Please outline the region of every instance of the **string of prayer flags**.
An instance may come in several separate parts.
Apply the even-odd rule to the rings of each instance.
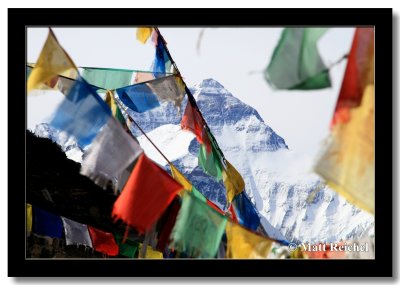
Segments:
[[[66,245],[71,245],[75,244],[80,245],[84,245],[93,248],[93,246],[92,241],[90,237],[89,232],[87,225],[76,222],[64,217],[61,217],[63,223],[65,234],[66,241]]]
[[[285,89],[294,90],[292,89],[305,90],[320,89],[330,87],[331,83],[328,69],[325,65],[320,56],[317,47],[317,42],[326,32],[329,28],[285,28],[282,33],[280,40],[274,51],[270,62],[264,73],[264,76],[269,85],[275,89]]]
[[[51,213],[41,209],[37,207],[33,207],[33,222],[32,231],[36,234],[43,236],[46,236],[54,238],[62,238],[63,234],[63,224],[60,216]]]
[[[202,117],[197,109],[190,100],[188,100],[181,122],[181,129],[191,131],[196,137],[198,142],[205,145],[208,153],[210,153],[212,148],[211,143],[204,125]]]
[[[32,230],[32,205],[30,204],[26,204],[26,224],[27,236],[29,236]]]
[[[163,253],[156,250],[154,250],[151,246],[147,246],[146,250],[145,257],[142,258],[149,259],[163,259]],[[143,245],[142,243],[139,243],[139,252],[141,252]]]
[[[139,232],[143,233],[150,229],[174,198],[178,192],[184,188],[171,177],[168,173],[153,162],[142,153],[139,158],[136,165],[124,187],[122,192],[114,203],[112,214],[115,220],[120,219],[129,226],[134,228]]]
[[[242,192],[233,199],[232,205],[236,215],[238,222],[245,227],[251,230],[256,231],[260,224],[260,218],[258,214],[250,200],[247,196],[245,192]]]
[[[371,213],[374,213],[375,191],[375,162],[374,115],[375,111],[374,98],[374,80],[373,76],[374,64],[373,28],[362,31],[356,31],[340,95],[337,109],[334,116],[334,123],[331,130],[331,134],[325,142],[325,146],[315,167],[315,171],[325,179],[328,186],[343,196],[352,204]],[[359,106],[350,106],[357,104],[357,96],[362,92],[361,99]],[[358,80],[360,85],[354,85],[354,80]],[[339,103],[343,100],[348,103]],[[347,115],[343,116],[347,111]]]
[[[88,226],[89,233],[92,241],[93,247],[96,251],[100,252],[109,256],[114,256],[118,255],[119,251],[119,248],[115,240],[113,235],[110,233],[105,232],[95,228]]]
[[[112,90],[128,86],[131,84],[134,71],[130,70],[119,69],[103,68],[83,68],[82,77],[90,84],[101,88],[107,90]]]
[[[152,65],[151,70],[152,70],[155,77],[158,78],[160,77],[160,74],[165,74],[165,73],[170,71],[171,67],[171,60],[166,50],[165,44],[162,40],[158,40],[156,46],[156,51],[155,58]]]
[[[231,202],[234,198],[235,197],[243,191],[245,186],[245,183],[242,177],[238,171],[227,161],[226,162],[226,170],[224,169],[222,173],[224,185],[225,185],[227,195],[227,199],[228,203],[232,203]]]
[[[347,64],[341,88],[332,121],[332,126],[338,123],[344,123],[349,121],[350,117],[350,109],[359,106],[361,103],[364,91],[367,85],[374,84],[374,28],[356,28],[350,52],[348,58]]]
[[[96,184],[105,189],[109,181],[120,176],[120,175],[143,151],[139,144],[130,136],[114,118],[110,117],[107,123],[96,137],[83,159],[81,167],[80,173],[92,179]]]
[[[228,222],[226,226],[227,245],[226,258],[237,259],[266,259],[270,253],[273,241],[266,238],[258,235],[245,229],[241,226],[232,222]]]
[[[153,32],[153,28],[149,27],[138,27],[136,31],[136,36],[137,40],[138,40],[143,44],[145,44],[150,36],[151,36],[152,32]]]
[[[116,102],[115,103],[114,91],[112,90],[107,90],[106,92],[106,96],[105,100],[106,104],[110,107],[113,117],[123,125],[125,124],[125,119],[123,115]]]
[[[170,248],[173,248],[179,252],[182,252],[191,257],[202,258],[213,258],[217,253],[220,242],[226,226],[227,218],[215,211],[206,204],[189,193],[185,193],[182,200],[182,205],[177,217],[176,222],[171,234],[172,243],[170,244]]]
[[[99,131],[108,121],[111,116],[111,111],[104,101],[100,98],[96,92],[83,78],[79,77],[75,82],[66,97],[59,106],[50,122],[50,124],[53,128],[67,132],[70,135],[75,137],[79,145],[83,147],[91,143]]]
[[[57,79],[58,75],[70,70],[77,70],[77,68],[69,56],[64,50],[59,43],[51,29],[49,29],[49,33],[43,48],[35,65],[29,76],[27,84],[27,91],[29,92],[37,87],[41,84],[49,81],[55,78]]]

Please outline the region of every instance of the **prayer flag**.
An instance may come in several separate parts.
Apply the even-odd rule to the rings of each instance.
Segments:
[[[163,259],[163,253],[156,250],[154,250],[151,246],[147,246],[146,250],[145,259]],[[143,245],[142,243],[139,243],[139,252],[141,252]]]
[[[212,145],[212,150],[209,154],[206,150],[206,146],[202,144],[199,149],[198,158],[198,162],[200,166],[201,166],[205,173],[212,176],[218,181],[220,181],[223,177],[222,173],[223,171],[221,160],[222,159],[218,151],[214,147],[214,145]]]
[[[64,227],[66,241],[66,245],[71,245],[75,244],[79,245],[83,245],[94,248],[93,247],[92,242],[89,233],[87,225],[78,223],[78,222],[73,221],[64,217],[62,217],[61,216]]]
[[[245,186],[245,183],[239,172],[227,161],[226,162],[226,166],[227,164],[226,170],[223,170],[222,175],[227,194],[227,199],[228,203],[232,203],[231,202],[234,198],[235,197],[243,191]]]
[[[135,74],[134,83],[140,83],[152,80],[156,79],[155,78],[152,72],[145,72],[137,71]]]
[[[234,211],[235,211],[237,219],[241,225],[251,230],[256,231],[258,227],[260,224],[260,219],[258,214],[256,210],[245,192],[242,192],[233,199],[233,203],[232,203]]]
[[[66,97],[59,106],[54,115],[50,123],[53,128],[64,131],[73,136],[77,139],[79,145],[83,147],[91,143],[99,131],[108,121],[111,116],[111,110],[95,91],[83,78],[79,77],[75,82]]]
[[[115,101],[115,97],[114,92],[115,91],[109,90],[106,91],[106,96],[105,100],[106,104],[110,107],[113,117],[123,125],[125,124],[125,119],[120,109]]]
[[[141,28],[137,28],[136,32],[136,36],[137,40],[138,40],[143,44],[145,44],[146,43],[148,39],[151,35],[153,31],[153,28],[149,27],[139,27]]]
[[[160,106],[159,102],[156,95],[146,84],[141,83],[117,89],[116,92],[119,98],[122,102],[125,105],[133,111],[141,113],[148,111],[159,106]]]
[[[374,213],[375,195],[375,169],[374,150],[375,146],[374,139],[374,85],[369,85],[365,90],[360,107],[352,109],[350,113],[351,119],[349,122],[336,124],[332,129],[330,137],[327,139],[324,151],[320,157],[314,170],[326,180],[327,185],[342,195],[351,203],[371,213]]]
[[[181,129],[191,131],[196,137],[199,143],[205,145],[207,152],[211,152],[211,143],[204,125],[202,117],[197,109],[189,99],[187,103],[184,114],[181,121]]]
[[[122,127],[114,118],[110,117],[107,123],[96,137],[83,159],[81,167],[80,173],[92,179],[95,183],[104,188],[106,188],[108,182],[119,176],[143,151],[140,146]]]
[[[145,154],[141,154],[136,165],[129,178],[122,192],[114,204],[112,215],[116,220],[120,219],[128,225],[134,228],[140,232],[145,232],[150,229],[174,198],[178,192],[184,188],[177,182],[164,170],[147,158]]]
[[[265,80],[275,89],[296,89],[305,90],[326,88],[331,86],[328,68],[324,64],[318,52],[317,45],[318,40],[325,34],[328,28],[285,28],[282,33],[281,37],[277,46],[274,51],[270,62],[264,73]]]
[[[119,252],[119,248],[112,234],[110,233],[105,232],[95,228],[88,226],[89,233],[92,241],[93,247],[96,251],[100,252],[109,256],[114,256],[118,255]]]
[[[132,81],[133,71],[131,70],[118,69],[104,68],[84,68],[83,70],[82,77],[90,84],[103,89],[108,90],[112,90],[128,86],[130,85]]]
[[[249,231],[237,224],[230,222],[228,222],[226,226],[227,248],[226,257],[234,259],[266,259],[270,252],[272,245],[273,241]]]
[[[165,73],[170,71],[171,67],[171,60],[168,55],[164,42],[162,40],[158,40],[156,46],[156,53],[154,61],[151,68],[155,77],[157,78],[160,77],[160,74],[165,74]]]
[[[138,248],[139,244],[136,242],[126,238],[125,243],[122,243],[123,237],[118,235],[116,235],[115,238],[119,247],[119,254],[130,258],[135,258]]]
[[[172,243],[170,244],[170,248],[173,248],[179,252],[182,252],[192,257],[203,258],[212,258],[216,256],[221,239],[224,232],[227,221],[227,218],[215,211],[206,204],[189,193],[186,192],[182,200],[182,205],[177,217],[176,222],[171,234]]]
[[[48,236],[54,238],[62,238],[63,234],[63,226],[62,221],[60,216],[51,213],[41,209],[37,207],[33,207],[33,227],[32,231],[37,234],[43,236]]]
[[[182,79],[175,75],[169,76],[154,80],[145,83],[157,96],[159,102],[163,102],[168,101],[173,102],[176,108],[180,110],[183,99],[184,99],[185,91],[183,84],[181,83]]]
[[[48,81],[62,73],[71,69],[77,70],[77,68],[69,56],[60,45],[51,29],[49,29],[48,37],[40,54],[36,64],[29,76],[27,86],[27,90],[28,92],[40,85],[40,84]]]
[[[356,28],[351,49],[349,55],[343,81],[336,106],[334,116],[332,122],[332,126],[338,123],[344,123],[348,122],[350,114],[350,109],[359,106],[361,103],[364,90],[367,85],[374,84],[374,28]]]
[[[170,241],[170,235],[173,227],[174,227],[179,210],[180,210],[181,204],[180,200],[177,198],[175,198],[168,207],[161,217],[158,222],[159,228],[158,233],[159,233],[158,237],[157,250],[164,252],[165,248],[166,248]]]

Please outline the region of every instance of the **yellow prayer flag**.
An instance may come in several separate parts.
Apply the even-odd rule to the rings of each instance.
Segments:
[[[237,259],[265,259],[269,255],[273,242],[273,241],[266,238],[258,235],[248,230],[237,224],[232,222],[228,222],[226,226],[227,245],[226,258]]]
[[[223,180],[227,193],[227,199],[229,203],[233,200],[235,196],[239,194],[244,190],[245,184],[245,183],[239,172],[227,161],[226,162],[226,166],[227,164],[226,170],[223,170]]]
[[[28,236],[32,230],[32,206],[31,204],[27,204],[26,207],[26,224],[27,230]]]
[[[152,250],[154,249],[150,246],[147,246],[146,250],[145,259],[163,259],[163,254],[160,252],[156,250]],[[139,255],[142,249],[143,244],[141,243],[139,243]]]
[[[169,164],[169,165],[171,169],[172,177],[182,185],[184,189],[177,194],[180,196],[182,196],[185,190],[191,192],[192,190],[192,185],[183,175],[173,164]]]
[[[137,28],[136,35],[137,41],[138,39],[141,43],[145,44],[149,37],[151,36],[153,28],[147,27],[139,27],[141,28]]]
[[[113,91],[109,90],[107,90],[106,93],[105,103],[109,106],[111,110],[114,117],[116,116],[117,110],[117,105],[115,101]]]
[[[375,175],[374,162],[374,85],[370,84],[364,90],[361,104],[359,107],[351,109],[351,121],[335,125],[332,132],[327,148],[319,160],[316,166],[315,171],[326,179],[327,185],[342,195],[351,203],[374,214],[375,189],[374,187],[375,183],[374,179]]]
[[[62,74],[70,69],[77,70],[76,66],[68,55],[60,45],[51,29],[49,29],[49,33],[46,41],[37,62],[30,75],[27,84],[27,90],[28,92],[34,89],[42,83],[49,82],[53,80],[58,74]],[[51,86],[52,88],[55,86]]]

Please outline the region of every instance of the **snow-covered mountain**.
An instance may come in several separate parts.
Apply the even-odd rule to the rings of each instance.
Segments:
[[[284,140],[266,124],[256,110],[237,99],[219,83],[212,79],[206,79],[191,89],[199,107],[227,159],[238,169],[246,183],[246,191],[261,214],[264,227],[274,232],[277,239],[281,234],[288,240],[308,242],[349,240],[357,238],[365,234],[370,235],[374,233],[374,217],[354,207],[336,193],[327,188],[315,174],[305,172],[295,176],[290,172],[286,172],[285,168],[291,168],[292,161],[297,157],[295,152],[289,149]],[[223,184],[204,174],[197,161],[198,142],[190,132],[182,131],[179,125],[181,114],[169,103],[164,103],[158,108],[142,114],[130,113],[138,123],[174,164],[184,173],[197,189],[222,207],[226,202]],[[160,164],[166,166],[166,162],[148,141],[137,129],[132,127],[147,155]],[[182,105],[182,111],[186,104],[185,100]]]
[[[199,107],[225,156],[241,174],[246,184],[245,190],[260,213],[263,226],[273,238],[305,242],[334,241],[356,239],[364,235],[374,235],[374,217],[358,209],[348,203],[335,192],[327,188],[316,175],[306,171],[298,173],[292,171],[293,165],[299,155],[287,146],[284,139],[265,123],[256,110],[237,99],[219,83],[212,79],[206,79],[191,89]],[[197,156],[199,145],[193,134],[180,129],[181,113],[170,103],[162,103],[160,107],[141,114],[130,112],[130,114],[152,140],[175,166],[183,172],[196,188],[211,200],[223,207],[226,203],[224,186],[205,174],[198,165]],[[75,141],[62,132],[51,130],[45,123],[36,127],[35,133],[40,136],[50,138],[60,144],[72,160],[81,161],[82,152]],[[143,135],[132,124],[132,130],[148,156],[168,170],[167,163]],[[185,99],[180,110],[184,110],[186,103]]]

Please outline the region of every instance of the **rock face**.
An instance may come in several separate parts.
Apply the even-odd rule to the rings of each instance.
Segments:
[[[207,79],[191,88],[200,109],[225,156],[241,174],[245,181],[247,193],[259,211],[264,227],[273,238],[305,242],[334,241],[356,239],[364,235],[374,235],[374,217],[354,207],[337,194],[323,185],[318,177],[311,173],[294,174],[289,171],[297,154],[286,145],[285,140],[267,125],[255,109],[236,98],[218,82],[212,79]],[[226,204],[225,189],[222,183],[218,183],[211,177],[206,175],[198,165],[197,156],[199,145],[196,139],[190,132],[182,131],[180,125],[182,114],[170,103],[163,103],[160,107],[141,114],[130,112],[130,114],[151,139],[175,165],[183,172],[196,188],[211,200],[223,208]],[[132,124],[132,130],[148,156],[168,170],[167,163],[136,127]],[[77,154],[79,149],[70,139],[63,139],[49,131],[43,125],[38,127],[41,133],[48,132],[48,137],[64,146],[68,151],[74,150]],[[186,99],[182,102],[181,111],[185,111]]]

